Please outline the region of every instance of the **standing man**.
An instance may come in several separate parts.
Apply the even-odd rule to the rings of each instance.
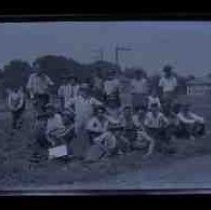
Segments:
[[[24,93],[22,87],[17,87],[17,86],[13,88],[13,90],[8,91],[8,106],[11,112],[12,116],[12,127],[13,129],[17,129],[21,128],[22,124],[22,122],[21,118],[23,113],[25,109],[25,98]]]
[[[164,103],[171,104],[175,98],[176,96],[177,81],[176,77],[173,75],[172,70],[172,66],[166,65],[163,70],[164,74],[164,76],[162,76],[159,82],[159,86],[161,91],[162,98]]]
[[[104,99],[104,83],[102,74],[101,69],[97,69],[96,75],[95,73],[93,80],[94,80],[94,89],[95,97],[100,100],[103,101]]]
[[[126,105],[131,106],[132,104],[132,93],[131,95],[132,90],[132,86],[129,78],[128,78],[124,75],[123,74],[120,84],[120,97],[121,105],[124,106],[128,106]]]
[[[119,96],[119,85],[120,87],[119,79],[117,77],[115,70],[113,71],[114,70],[110,71],[107,79],[104,83],[104,90],[106,95],[106,99],[111,95],[115,95]]]
[[[68,100],[72,99],[78,96],[79,89],[79,85],[76,84],[76,78],[72,75],[65,75],[61,78],[63,79],[63,84],[59,87],[58,91],[58,95],[61,103],[61,108],[67,108],[67,104]]]
[[[142,71],[140,70],[136,70],[135,74],[135,78],[131,81],[132,87],[132,102],[134,107],[145,105],[146,105],[146,96],[148,91],[148,87],[147,80],[144,75]]]
[[[86,124],[93,114],[94,108],[94,106],[99,105],[103,104],[102,103],[93,97],[91,95],[88,88],[86,86],[82,85],[79,90],[79,94],[76,98],[70,99],[67,103],[67,108],[72,108],[75,112],[75,123],[76,133],[77,135],[81,134],[81,130],[82,132],[85,128],[85,126]]]
[[[36,109],[38,113],[43,112],[44,110],[45,105],[49,103],[50,99],[49,88],[54,85],[54,84],[50,78],[45,74],[44,70],[39,64],[35,64],[35,68],[36,72],[30,75],[28,82],[26,87],[29,92],[30,96],[30,98],[34,100],[35,109]]]

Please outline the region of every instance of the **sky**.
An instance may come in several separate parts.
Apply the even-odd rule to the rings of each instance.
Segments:
[[[31,63],[36,57],[49,54],[54,55],[62,55],[75,59],[81,63],[89,63],[94,61],[96,53],[93,51],[102,47],[104,51],[104,60],[114,62],[114,50],[117,45],[131,48],[133,50],[126,52],[121,52],[120,57],[120,63],[122,68],[131,67],[141,67],[149,73],[155,73],[160,72],[165,64],[171,64],[175,67],[175,71],[183,75],[192,74],[199,75],[211,73],[211,22],[178,22],[166,21],[162,22],[156,21],[127,21],[122,22],[45,22],[23,23],[0,23],[0,69],[12,59],[20,59],[25,60]]]

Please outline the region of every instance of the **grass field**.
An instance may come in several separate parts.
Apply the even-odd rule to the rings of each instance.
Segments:
[[[61,162],[44,160],[39,163],[34,163],[30,161],[33,153],[37,149],[36,146],[33,134],[33,124],[34,122],[31,110],[28,110],[25,115],[25,121],[23,129],[13,134],[12,134],[10,126],[10,116],[8,112],[5,112],[5,107],[0,107],[1,112],[0,117],[1,126],[0,127],[0,141],[1,145],[0,150],[0,188],[12,186],[30,186],[58,184],[69,184],[79,180],[87,181],[99,178],[104,176],[118,173],[122,173],[126,171],[139,169],[144,165],[162,164],[164,162],[169,160],[189,157],[211,153],[211,144],[209,131],[211,131],[211,97],[191,97],[189,98],[181,96],[178,100],[189,100],[193,105],[193,110],[197,113],[205,117],[208,133],[206,138],[199,139],[195,142],[191,142],[185,139],[181,139],[176,142],[175,146],[177,149],[177,153],[167,158],[165,155],[155,154],[147,160],[142,160],[142,154],[137,151],[127,155],[123,156],[114,157],[108,160],[104,160],[91,164],[87,164],[80,160],[76,160],[65,163]],[[73,145],[76,152],[80,151],[80,142],[74,140]]]

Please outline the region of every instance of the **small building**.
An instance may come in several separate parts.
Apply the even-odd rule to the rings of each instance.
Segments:
[[[187,95],[191,96],[192,95],[211,95],[211,77],[207,77],[209,76],[205,77],[196,78],[188,82],[187,83]]]

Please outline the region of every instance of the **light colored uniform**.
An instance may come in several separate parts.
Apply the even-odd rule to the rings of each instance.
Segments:
[[[116,138],[112,133],[113,132],[108,131],[104,133],[98,137],[94,139],[94,142],[98,145],[104,150],[107,152],[109,152],[116,148],[117,143],[117,139]]]
[[[169,92],[170,92],[174,91],[177,85],[177,81],[175,77],[173,76],[169,77],[171,78],[161,77],[161,78],[159,82],[159,86],[162,87],[164,93]]]
[[[172,76],[169,78],[162,77],[159,82],[159,87],[161,87],[163,91],[163,99],[167,101],[172,102],[174,99],[175,101],[176,94],[175,96],[175,92],[177,85],[177,81],[175,77],[173,76]]]
[[[75,113],[75,121],[76,133],[80,132],[80,129],[84,127],[85,126],[87,122],[93,114],[93,105],[102,105],[102,103],[94,98],[85,98],[80,95],[78,97],[71,99],[67,102],[67,107],[69,107],[72,105],[74,105]]]
[[[113,79],[111,80],[106,80],[104,83],[104,88],[106,95],[110,95],[115,92],[119,90],[119,86],[120,84],[118,79]]]
[[[154,140],[149,136],[145,130],[143,123],[139,118],[140,117],[136,114],[134,115],[133,116],[133,121],[135,126],[137,130],[136,136],[136,140],[134,141],[133,146],[135,148],[145,148],[147,146],[147,142],[149,143],[148,148],[147,154],[151,154],[153,150],[154,146]]]
[[[74,86],[70,84],[65,84],[67,85],[61,85],[58,90],[58,95],[59,97],[64,99],[64,108],[67,108],[67,104],[68,100],[70,100],[72,98],[76,98],[78,95],[79,90],[79,86],[78,85],[74,85]]]
[[[48,141],[50,141],[52,144],[54,139],[59,139],[66,134],[65,133],[66,130],[62,120],[62,118],[60,114],[54,114],[54,116],[50,118],[48,118],[46,126],[46,130],[45,134]]]
[[[144,125],[149,128],[161,128],[166,126],[164,125],[168,125],[168,123],[169,123],[167,118],[165,117],[163,113],[159,112],[156,116],[151,112],[148,112],[146,115],[146,117],[144,121]]]
[[[125,81],[127,82],[122,82],[120,85],[120,98],[122,106],[131,106],[132,104],[132,86],[129,80]]]
[[[34,73],[30,75],[28,82],[26,87],[29,91],[31,98],[33,98],[35,94],[46,94],[49,86],[53,85],[54,84],[50,78],[46,75],[45,74],[41,76],[37,75],[39,74]]]
[[[15,111],[20,109],[20,107],[21,109],[24,103],[24,95],[23,91],[19,89],[17,92],[11,91],[9,91],[8,100],[8,106],[11,111]]]
[[[134,107],[142,105],[145,105],[146,103],[146,95],[148,90],[147,89],[147,80],[144,78],[143,78],[139,80],[135,79],[133,79],[131,83],[132,87],[132,103]]]

